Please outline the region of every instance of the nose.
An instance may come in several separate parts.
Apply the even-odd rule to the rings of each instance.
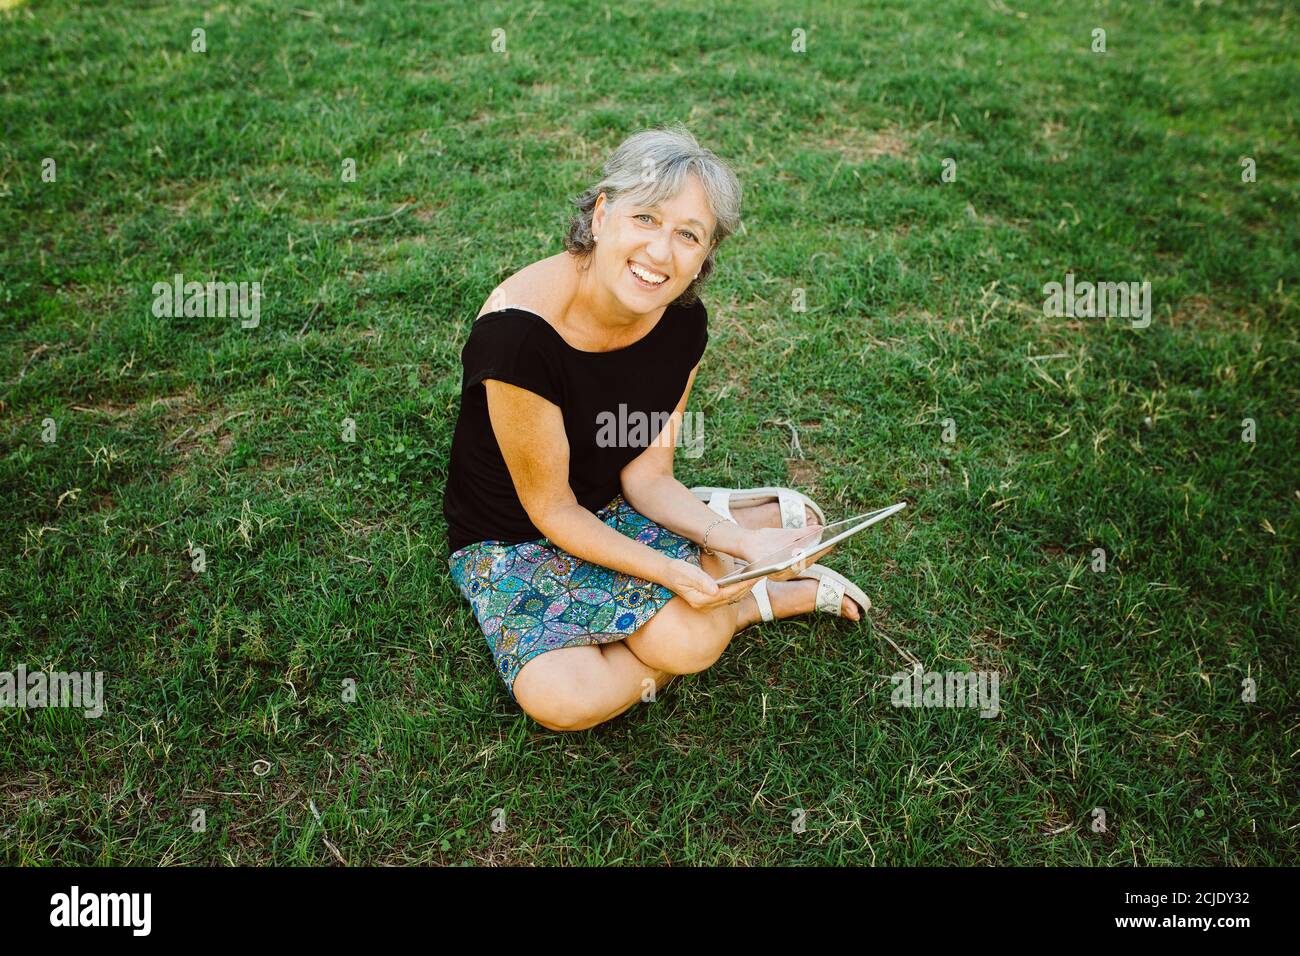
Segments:
[[[671,259],[671,240],[662,229],[646,246],[647,264],[655,268],[659,268],[666,272],[666,265]]]

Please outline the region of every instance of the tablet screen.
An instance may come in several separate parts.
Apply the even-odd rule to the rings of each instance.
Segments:
[[[806,554],[814,555],[828,544],[847,537],[895,513],[905,507],[904,502],[892,506],[809,529],[789,546],[748,564],[728,575],[716,580],[721,584],[732,583],[769,573],[774,573],[791,566]]]

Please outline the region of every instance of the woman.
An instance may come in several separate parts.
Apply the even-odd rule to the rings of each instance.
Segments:
[[[723,587],[713,581],[736,566],[726,555],[748,563],[788,546],[807,524],[823,520],[818,506],[789,489],[754,489],[747,495],[722,489],[687,489],[673,475],[673,451],[707,336],[707,312],[695,294],[713,269],[716,249],[739,225],[740,186],[730,169],[681,127],[639,132],[621,144],[605,165],[601,182],[579,197],[564,252],[533,263],[501,284],[482,308],[463,350],[462,395],[444,501],[452,578],[473,608],[508,690],[526,713],[550,730],[581,730],[615,717],[678,675],[702,671],[716,661],[734,635],[751,624],[823,609],[857,621],[871,604],[861,591],[821,565]],[[621,421],[664,422],[663,430],[607,427],[615,416]]]

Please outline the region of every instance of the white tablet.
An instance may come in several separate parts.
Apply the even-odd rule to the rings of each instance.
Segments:
[[[728,575],[715,580],[718,585],[727,585],[773,574],[801,564],[801,570],[812,564],[829,548],[870,526],[898,512],[907,506],[905,501],[888,507],[811,529],[790,546],[747,565]]]

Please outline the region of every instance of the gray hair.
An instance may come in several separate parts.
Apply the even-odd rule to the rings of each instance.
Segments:
[[[597,199],[603,191],[610,206],[625,198],[639,205],[654,205],[679,194],[685,185],[687,174],[693,172],[698,176],[716,221],[713,235],[707,239],[709,250],[696,278],[675,302],[687,306],[697,301],[699,291],[713,270],[717,246],[740,227],[741,185],[730,167],[713,152],[701,146],[684,125],[674,124],[668,127],[638,131],[624,140],[604,164],[600,181],[572,200],[579,210],[571,220],[563,246],[572,254],[585,259],[593,250],[592,220]]]

